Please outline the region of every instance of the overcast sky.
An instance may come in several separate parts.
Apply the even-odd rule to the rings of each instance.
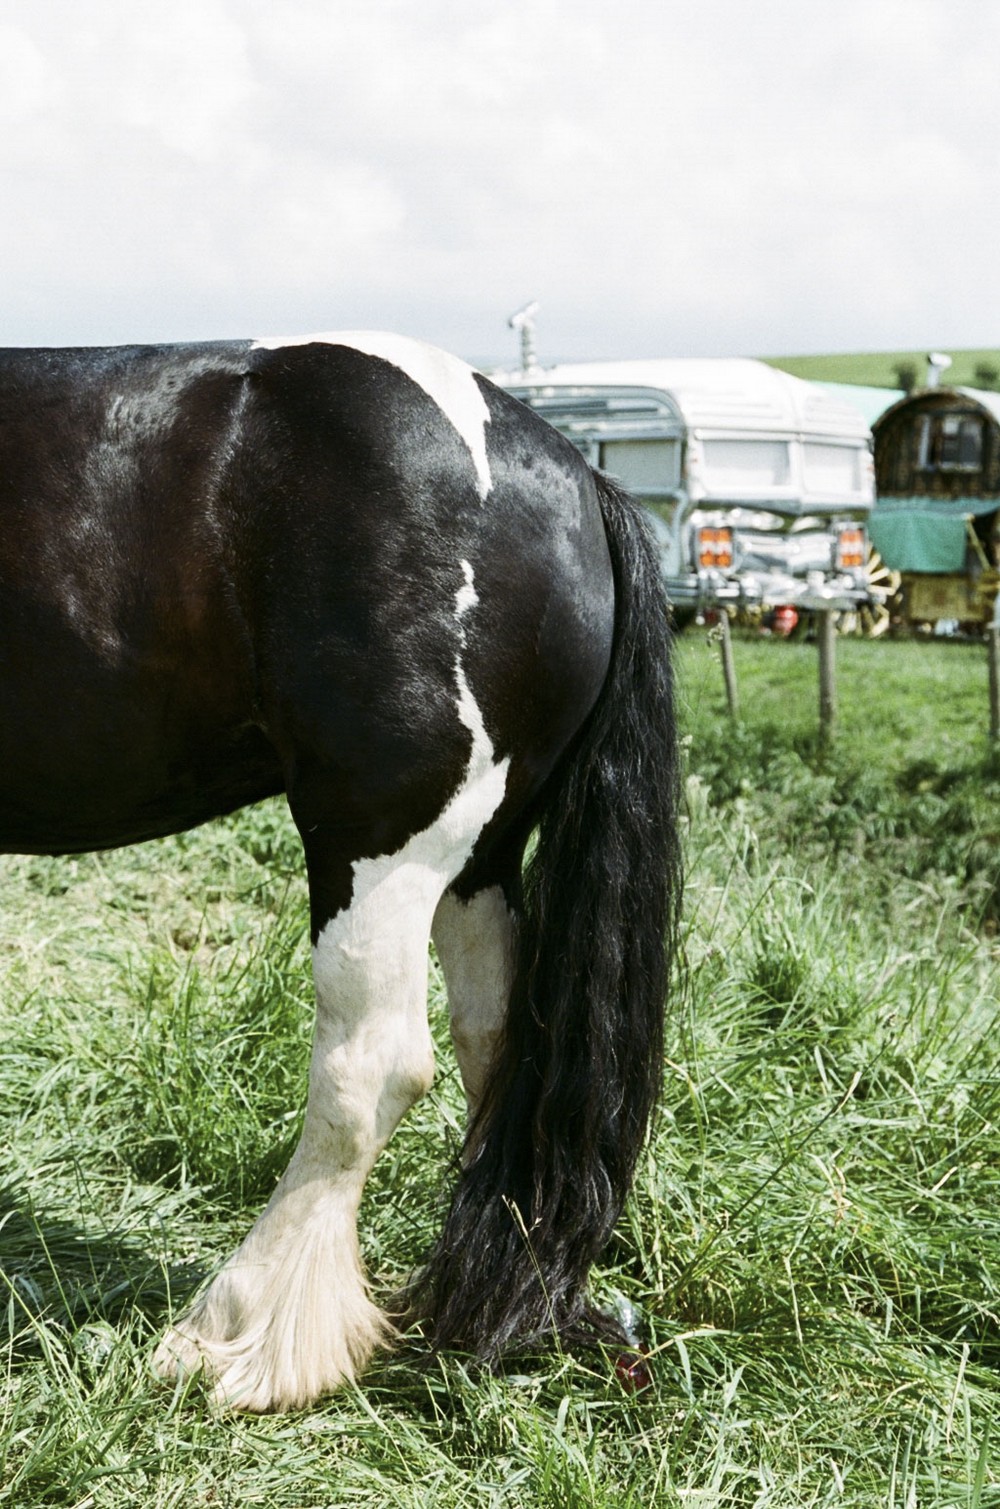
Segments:
[[[516,356],[506,317],[528,299],[538,299],[541,359],[1000,346],[1000,0],[247,0],[0,0],[0,344],[85,344],[382,327],[431,339],[479,362]]]

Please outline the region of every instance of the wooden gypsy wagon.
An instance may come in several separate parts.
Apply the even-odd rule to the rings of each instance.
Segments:
[[[935,385],[916,392],[889,407],[873,424],[877,502],[869,520],[870,539],[887,566],[899,574],[898,614],[904,623],[938,625],[947,621],[967,627],[982,627],[993,619],[1000,574],[1000,393]]]

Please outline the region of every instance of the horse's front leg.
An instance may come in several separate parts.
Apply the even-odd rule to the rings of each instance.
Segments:
[[[391,870],[385,862],[359,861],[355,871],[351,905],[320,928],[313,950],[317,1013],[306,1115],[300,1142],[267,1207],[239,1248],[185,1318],[164,1338],[155,1362],[162,1373],[203,1368],[214,1377],[217,1398],[235,1408],[258,1411],[302,1406],[358,1373],[376,1346],[392,1340],[392,1327],[370,1298],[359,1254],[356,1217],[366,1176],[403,1114],[429,1086],[433,1076],[433,1050],[426,1017],[428,943],[431,921],[442,885],[408,864]]]

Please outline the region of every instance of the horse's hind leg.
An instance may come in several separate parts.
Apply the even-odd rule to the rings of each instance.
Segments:
[[[516,918],[506,889],[498,883],[482,887],[467,898],[452,888],[442,897],[434,917],[432,934],[446,984],[452,1039],[466,1095],[470,1119],[476,1114],[493,1061],[508,1008],[514,959]]]
[[[432,1081],[433,1054],[426,1016],[428,941],[434,908],[448,879],[391,858],[354,864],[350,905],[322,927],[314,945],[317,1014],[306,1115],[301,1140],[270,1201],[246,1239],[193,1310],[164,1341],[156,1360],[162,1371],[203,1366],[215,1377],[217,1396],[240,1409],[262,1410],[300,1406],[355,1375],[377,1345],[391,1338],[391,1326],[369,1298],[358,1250],[356,1216],[365,1178],[401,1117]],[[317,877],[309,866],[315,899]]]

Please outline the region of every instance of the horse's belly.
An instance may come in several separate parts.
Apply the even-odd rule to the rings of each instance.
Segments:
[[[178,832],[282,790],[284,782],[276,754],[256,728],[184,751],[173,747],[151,761],[144,758],[141,744],[125,744],[116,751],[102,740],[102,758],[95,758],[82,735],[68,739],[55,732],[41,745],[13,747],[8,731],[0,739],[0,853],[65,853],[110,848]]]

